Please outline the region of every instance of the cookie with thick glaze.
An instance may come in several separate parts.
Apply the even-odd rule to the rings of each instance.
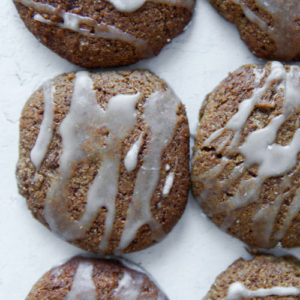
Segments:
[[[46,46],[62,57],[77,65],[89,68],[119,66],[132,64],[142,59],[158,54],[165,45],[182,32],[191,19],[195,0],[156,0],[148,1],[142,0],[128,1],[106,0],[97,1],[93,0],[14,0],[19,13],[28,29]]]
[[[300,261],[293,257],[282,257],[278,258],[270,255],[260,255],[248,261],[243,259],[236,260],[228,269],[218,276],[215,282],[208,293],[204,298],[206,300],[217,300],[221,299],[226,300],[251,299],[262,299],[266,300],[281,299],[291,300],[292,299],[299,299],[300,295]]]
[[[116,260],[92,259],[90,258],[76,257],[62,265],[54,268],[47,272],[34,286],[25,300],[51,300],[49,299],[61,300],[80,299],[89,300],[93,299],[112,300],[132,299],[141,300],[145,299],[152,300],[165,300],[169,299],[165,295],[147,275],[138,268],[131,264],[129,266]]]
[[[271,248],[280,243],[285,247],[295,247],[300,246],[300,66],[285,66],[275,61],[262,67],[254,65],[243,66],[231,74],[207,96],[200,113],[200,123],[196,135],[192,166],[192,175],[193,193],[204,211],[219,227],[242,240],[251,246],[259,248]]]
[[[287,61],[300,60],[300,2],[297,0],[210,0],[211,4],[215,7],[218,12],[229,21],[237,25],[241,37],[256,56],[267,59]]]
[[[30,97],[23,110],[20,122],[20,148],[16,174],[20,193],[27,199],[28,206],[35,218],[66,240],[86,250],[104,254],[128,252],[144,249],[161,240],[173,227],[181,217],[187,201],[189,186],[189,131],[185,108],[166,83],[148,71],[124,71],[96,73],[81,72],[61,75],[47,82]]]

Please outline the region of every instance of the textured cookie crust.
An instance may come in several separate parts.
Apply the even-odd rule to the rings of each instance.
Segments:
[[[249,48],[256,56],[267,59],[287,61],[296,60],[300,60],[300,2],[296,0],[210,0],[211,3],[220,14],[229,21],[237,25],[241,38],[245,41]]]
[[[20,15],[28,28],[42,43],[62,57],[77,65],[89,68],[119,66],[132,64],[142,59],[158,54],[165,45],[182,32],[192,17],[193,4],[189,7],[148,1],[139,9],[130,13],[118,11],[110,2],[103,0],[99,1],[89,0],[41,0],[37,1],[31,0],[14,0]]]
[[[229,299],[227,298],[230,285],[238,282],[244,285],[249,290],[254,291],[260,289],[268,289],[282,287],[297,289],[300,291],[300,262],[294,257],[283,257],[279,258],[267,255],[260,255],[249,261],[246,261],[242,259],[235,261],[226,271],[219,275],[208,293],[204,298],[206,300]],[[267,300],[278,299],[299,299],[299,295],[282,296],[270,295],[271,296],[243,298],[241,299],[263,299]]]
[[[86,250],[105,254],[137,251],[145,248],[162,239],[172,228],[181,217],[187,201],[189,186],[189,129],[184,107],[164,82],[148,71],[125,71],[121,72],[88,73],[82,72],[61,75],[52,80],[51,84],[55,89],[53,96],[53,116],[48,129],[52,132],[40,158],[40,164],[32,162],[33,148],[42,143],[37,141],[41,131],[47,134],[47,128],[41,129],[41,124],[49,118],[49,109],[46,117],[44,102],[49,96],[46,84],[32,95],[24,107],[20,122],[20,154],[16,172],[19,191],[27,200],[28,206],[34,217],[70,242]],[[99,110],[105,117],[109,107],[121,111],[117,118],[115,114],[105,124],[91,118],[91,110],[85,113],[85,107],[89,106],[90,99],[79,109],[72,103],[81,102],[74,95],[75,80],[80,77],[93,83],[93,90],[83,91],[84,96],[94,91],[97,102],[92,110]],[[127,99],[123,100],[122,95],[138,98],[134,104],[133,122],[125,136],[118,138],[109,127],[118,124],[114,131],[127,126]],[[64,136],[73,146],[64,149],[62,133],[66,128],[66,119],[72,115],[76,122],[76,112],[83,120]],[[146,108],[159,111],[151,116],[155,122],[150,127],[149,120],[145,121]],[[66,168],[66,156],[79,144],[80,146],[75,153],[79,157],[72,159]],[[110,100],[119,95],[126,105],[113,106]],[[127,157],[136,159],[135,164],[131,162],[132,169],[128,170],[125,163]],[[172,122],[173,127],[167,140],[165,132]],[[162,147],[158,152],[156,145]],[[70,103],[74,109],[70,112]],[[165,94],[170,98],[162,98]],[[77,94],[80,86],[78,82]],[[124,240],[120,243],[122,236]]]
[[[208,95],[200,112],[200,124],[197,131],[195,142],[192,166],[192,175],[193,193],[204,211],[216,224],[229,233],[239,238],[251,246],[261,248],[271,248],[280,242],[285,247],[293,247],[300,246],[300,145],[300,67],[291,67],[275,62],[261,67],[253,65],[244,66],[229,75],[212,93]]]
[[[146,274],[132,269],[125,266],[118,261],[114,260],[92,259],[77,257],[72,259],[63,265],[54,268],[42,276],[42,277],[34,286],[25,300],[37,300],[83,299],[87,300],[91,299],[108,300],[133,299],[166,300],[168,299],[158,288]]]

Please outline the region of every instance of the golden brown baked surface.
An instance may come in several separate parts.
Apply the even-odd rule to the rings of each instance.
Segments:
[[[241,37],[256,56],[267,59],[287,61],[296,60],[300,60],[300,2],[296,0],[210,0],[211,3],[221,15],[229,21],[237,25]]]
[[[300,105],[299,101],[300,81],[300,68],[296,66],[292,67],[284,66],[276,62],[267,64],[263,67],[252,65],[243,66],[228,76],[213,92],[208,95],[200,112],[200,123],[196,135],[192,165],[192,174],[193,194],[198,200],[205,213],[221,228],[251,246],[261,248],[271,248],[280,242],[285,247],[295,247],[300,245],[300,199],[299,195],[300,191]]]
[[[229,287],[236,283],[241,284],[247,289],[254,293],[259,289],[267,289],[266,293],[268,293],[268,289],[281,287],[290,288],[292,292],[298,291],[296,290],[300,288],[300,263],[295,257],[280,257],[280,258],[268,255],[259,255],[249,261],[242,259],[236,261],[225,271],[217,277],[215,283],[212,285],[210,290],[204,298],[206,300],[228,299]],[[295,295],[288,295],[289,290],[286,290],[287,296],[279,296],[274,294],[266,296],[247,297],[237,298],[240,299],[263,299],[267,300],[278,299],[299,299],[299,294]],[[237,299],[232,296],[232,299]],[[277,292],[275,288],[274,293]]]
[[[14,0],[21,17],[28,28],[42,43],[62,57],[77,65],[90,68],[119,66],[132,64],[140,60],[159,53],[163,47],[184,30],[192,16],[192,7],[188,7],[148,1],[138,10],[128,13],[120,12],[109,2],[104,0],[100,1],[83,0],[79,1],[45,0],[34,1]]]
[[[47,272],[34,286],[25,300],[36,300],[41,299],[46,300],[75,299],[109,299],[113,300],[126,299],[140,299],[167,300],[167,298],[146,274],[127,267],[116,260],[92,259],[80,257],[75,257],[64,264],[54,268]]]
[[[46,102],[49,108],[49,82],[33,94],[24,107],[20,122],[20,153],[16,174],[20,193],[27,199],[28,206],[34,217],[70,242],[86,250],[106,254],[117,252],[129,252],[143,249],[162,239],[178,221],[184,211],[187,200],[189,187],[189,129],[184,107],[164,82],[148,71],[125,71],[96,73],[81,72],[61,75],[53,79],[50,84],[55,90],[53,94],[53,108],[47,110]],[[48,142],[41,143],[48,137]],[[45,126],[48,120],[49,127]]]

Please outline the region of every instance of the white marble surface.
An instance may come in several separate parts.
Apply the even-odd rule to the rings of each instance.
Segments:
[[[0,101],[0,170],[1,174],[0,185],[0,264],[0,299],[20,300],[25,298],[34,283],[47,270],[82,252],[58,238],[32,218],[24,199],[18,195],[14,173],[18,152],[18,121],[23,105],[32,92],[42,84],[45,80],[61,73],[80,69],[62,59],[39,43],[26,29],[19,17],[11,0],[1,0],[0,5],[0,84],[1,88]],[[206,94],[212,90],[227,74],[243,64],[252,63],[265,63],[253,56],[239,38],[236,28],[221,18],[205,0],[198,0],[193,21],[186,32],[169,44],[157,57],[143,61],[129,68],[148,68],[167,81],[186,105],[192,134],[195,132],[200,105]],[[125,256],[141,265],[149,271],[172,300],[197,300],[203,297],[218,274],[236,259],[242,256],[248,256],[243,243],[220,231],[203,215],[197,203],[190,196],[189,203],[182,219],[166,239],[159,244],[146,250]],[[300,249],[293,249],[292,253],[300,258]]]

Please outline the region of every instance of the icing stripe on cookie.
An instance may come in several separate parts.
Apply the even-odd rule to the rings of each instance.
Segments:
[[[167,300],[167,298],[158,288],[158,293],[156,297],[151,296],[151,297],[144,295],[143,285],[144,281],[144,278],[142,274],[135,274],[134,278],[128,271],[124,271],[122,279],[118,282],[118,286],[113,292],[114,297],[117,297],[117,299],[122,300],[135,300],[139,299],[152,300]],[[141,270],[137,271],[141,273]]]
[[[165,182],[165,184],[163,190],[163,195],[164,197],[167,196],[172,188],[174,180],[174,176],[175,176],[173,172],[170,172],[167,176]]]
[[[39,133],[35,144],[31,151],[31,159],[34,165],[36,170],[38,170],[44,158],[51,140],[52,134],[52,127],[53,117],[54,103],[53,99],[54,99],[55,88],[50,80],[44,84],[42,89],[43,91],[44,110],[43,119],[41,124]]]
[[[132,172],[135,169],[137,164],[138,156],[142,144],[143,138],[141,134],[139,138],[133,145],[132,145],[127,154],[124,160],[124,164],[128,172]]]
[[[243,298],[255,298],[259,297],[276,296],[296,296],[300,294],[300,288],[289,286],[291,287],[277,286],[270,288],[260,288],[255,290],[249,289],[242,283],[240,282],[235,282],[229,286],[227,297],[226,296],[225,300],[237,300]]]
[[[118,286],[114,291],[114,296],[118,298],[116,299],[122,300],[133,299],[138,299],[139,294],[140,296],[140,292],[144,280],[141,276],[137,276],[137,278],[133,278],[128,271],[124,271],[122,279],[119,281]]]
[[[113,4],[116,9],[122,12],[132,12],[142,7],[147,1],[148,0],[109,0],[110,3]],[[155,2],[160,3],[177,6],[184,7],[186,7],[190,9],[192,8],[194,4],[194,0],[151,0],[148,2]]]
[[[150,134],[151,138],[144,155],[143,160],[143,164],[138,172],[136,180],[134,192],[128,210],[123,233],[120,240],[119,249],[125,249],[134,239],[139,228],[147,223],[155,234],[154,239],[160,239],[164,234],[160,224],[152,217],[151,206],[151,200],[156,187],[159,180],[162,151],[170,142],[173,136],[177,118],[176,114],[179,103],[179,101],[169,89],[166,93],[157,92],[151,95],[144,106],[144,120],[149,126]]]
[[[88,300],[95,300],[96,298],[96,289],[95,284],[93,280],[93,264],[89,262],[80,262],[77,268],[73,281],[71,289],[67,295],[64,299],[67,300],[81,299]]]

